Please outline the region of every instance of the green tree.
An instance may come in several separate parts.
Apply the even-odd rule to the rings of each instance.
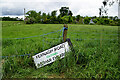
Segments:
[[[118,19],[117,24],[117,26],[120,26],[120,19]]]
[[[47,18],[46,13],[42,13],[42,22],[45,23],[46,23]]]
[[[69,16],[68,23],[72,23],[73,21],[72,16]]]
[[[51,12],[51,19],[50,17],[51,23],[55,23],[53,24],[58,23],[56,15],[57,15],[57,10],[55,10]]]
[[[69,20],[69,16],[64,16],[60,19],[62,19],[63,23],[67,24]]]
[[[95,19],[97,18],[93,19],[93,21],[96,25],[97,22],[97,19]]]
[[[98,25],[103,25],[104,23],[104,18],[97,18],[98,21],[97,22]]]
[[[115,21],[119,18],[116,16],[112,18],[114,19],[113,20]]]
[[[41,12],[40,10],[37,14],[37,16],[41,16]]]
[[[68,15],[72,16],[73,15],[72,11],[69,10]]]
[[[73,23],[76,23],[76,18],[77,17],[73,16],[72,15]]]
[[[26,22],[26,24],[32,24],[38,22],[39,22],[39,17],[37,12],[33,10],[31,10],[26,13],[28,15],[25,20]]]
[[[77,15],[76,18],[76,19],[79,23],[80,19],[80,15]]]
[[[54,17],[57,15],[57,10],[55,10],[51,12],[51,16]]]
[[[36,18],[36,22],[39,23],[41,22],[41,12],[40,10],[37,14]]]
[[[109,19],[113,20],[113,18],[114,17],[110,16]]]
[[[91,18],[87,16],[88,17],[85,17],[83,21],[84,21],[85,24],[89,24],[90,22],[90,20]]]
[[[37,12],[33,10],[31,10],[26,13],[29,17],[31,17],[36,18],[37,14]]]
[[[47,20],[46,18],[46,23],[51,23],[51,19],[50,21],[51,17],[49,12],[46,16]]]
[[[110,20],[108,18],[104,18],[104,25],[105,25],[109,24]]]
[[[97,18],[96,16],[93,16],[92,19]]]
[[[51,19],[49,18],[51,17],[49,13],[47,15],[47,19]]]
[[[63,22],[60,15],[57,17],[57,21],[60,23],[64,23]]]
[[[68,15],[69,7],[61,7],[60,11],[59,9],[61,17],[66,16],[64,15]]]

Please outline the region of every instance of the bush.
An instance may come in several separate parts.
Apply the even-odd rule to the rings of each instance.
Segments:
[[[96,25],[97,22],[97,19],[93,19],[93,21]]]
[[[104,23],[104,19],[102,18],[98,18],[97,21],[98,19],[97,24],[99,25],[103,25]]]
[[[112,26],[117,26],[118,24],[118,22],[111,20],[110,20],[109,24]]]
[[[89,24],[90,22],[90,18],[89,17],[85,17],[84,20],[84,21],[85,24]]]
[[[118,26],[120,26],[120,19],[118,19],[117,27]]]
[[[104,25],[109,24],[110,20],[106,18],[104,20]]]

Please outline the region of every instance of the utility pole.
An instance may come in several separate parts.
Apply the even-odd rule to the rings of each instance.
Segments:
[[[25,7],[24,10],[24,24],[25,22],[25,17],[26,13],[25,12]]]
[[[120,19],[120,0],[118,2],[118,19]]]

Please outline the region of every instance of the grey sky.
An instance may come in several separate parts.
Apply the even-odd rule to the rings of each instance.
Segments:
[[[102,3],[103,0],[78,0],[80,1],[76,0],[18,0],[20,1],[16,0],[1,0],[0,5],[1,8],[2,6],[2,15],[23,15],[23,9],[26,8],[26,12],[30,10],[36,10],[37,12],[39,11],[48,13],[49,11],[49,13],[54,10],[58,10],[57,12],[59,15],[59,9],[64,6],[66,6],[70,8],[70,9],[73,13],[73,15],[78,15],[78,14],[82,16],[99,16],[99,8],[101,7]],[[116,2],[112,7],[110,7],[108,12],[108,16],[117,16],[118,14],[118,6]]]

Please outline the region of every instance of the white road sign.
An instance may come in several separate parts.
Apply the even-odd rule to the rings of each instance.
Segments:
[[[68,43],[69,42],[65,42],[63,43],[58,45],[54,47],[44,51],[33,56],[32,56],[34,59],[35,64],[37,68],[39,68],[46,65],[51,63],[55,61],[58,55],[60,58],[64,58],[65,56],[65,52],[71,51],[70,50]]]

